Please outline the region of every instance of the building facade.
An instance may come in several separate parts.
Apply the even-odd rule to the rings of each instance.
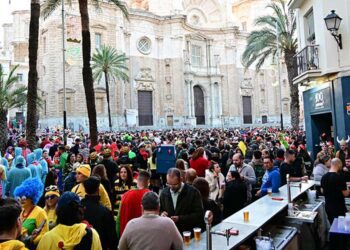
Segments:
[[[290,124],[289,107],[290,99],[285,67],[282,67],[281,83],[278,82],[277,65],[268,62],[259,73],[252,69],[245,70],[241,63],[241,57],[245,48],[247,36],[254,27],[253,22],[257,15],[267,13],[265,7],[270,1],[262,0],[241,0],[237,1],[221,0],[136,0],[127,2],[130,14],[128,21],[117,8],[105,2],[101,3],[100,9],[89,6],[92,54],[103,44],[110,45],[128,57],[129,81],[125,82],[112,79],[109,84],[113,129],[144,127],[160,128],[201,126],[220,127],[253,126],[279,126],[281,109],[284,115],[284,124]],[[40,113],[39,127],[62,127],[63,113],[62,42],[61,12],[57,10],[48,18],[41,22],[39,42],[39,58],[38,63],[40,95],[44,101],[44,106]],[[75,130],[88,130],[88,122],[82,76],[81,26],[77,0],[73,2],[72,7],[67,6],[66,21],[66,60],[65,64],[66,76],[66,108],[69,128]],[[98,126],[99,130],[108,130],[108,122],[105,84],[104,79],[94,84]]]
[[[18,66],[15,74],[18,78],[18,82],[15,84],[15,88],[20,86],[27,85],[28,79],[28,74],[29,68],[28,61],[28,50],[29,28],[30,14],[29,10],[16,10],[12,12],[12,23],[6,23],[2,25],[3,31],[2,44],[0,48],[0,62],[6,75],[16,66]],[[17,123],[25,120],[26,106],[10,110],[8,114],[8,119],[13,120],[15,119]]]
[[[320,135],[324,133],[327,135],[328,139],[333,141],[338,148],[338,144],[336,138],[346,138],[350,133],[350,59],[348,55],[350,54],[350,47],[348,42],[350,39],[350,20],[348,14],[350,10],[350,2],[345,0],[329,1],[305,0],[290,0],[289,7],[296,13],[299,52],[296,57],[298,68],[298,75],[294,80],[294,84],[298,84],[303,92],[305,126],[309,151],[318,152],[320,148]],[[342,20],[337,33],[341,34],[343,45],[341,49],[338,44],[325,24],[324,18],[331,13],[332,9]]]

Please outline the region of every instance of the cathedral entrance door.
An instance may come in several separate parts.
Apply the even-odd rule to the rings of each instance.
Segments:
[[[198,86],[194,86],[193,91],[194,89],[194,100],[195,110],[196,124],[199,125],[204,125],[205,123],[205,109],[204,94],[202,89]]]
[[[152,91],[138,91],[138,110],[139,126],[152,126],[153,124],[153,108]]]

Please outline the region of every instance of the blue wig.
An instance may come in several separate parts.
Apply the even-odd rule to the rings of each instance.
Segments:
[[[19,186],[15,188],[14,193],[14,197],[22,197],[24,196],[32,200],[33,204],[37,204],[41,196],[42,196],[44,187],[43,184],[39,178],[31,178],[27,179]]]

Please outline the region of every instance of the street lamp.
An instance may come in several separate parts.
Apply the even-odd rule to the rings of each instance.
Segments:
[[[67,115],[66,108],[67,110],[66,101],[66,88],[65,65],[66,61],[65,56],[66,51],[65,40],[65,5],[64,0],[62,0],[62,10],[61,8],[62,14],[62,60],[62,67],[63,87],[63,133],[64,145],[67,145]]]
[[[342,38],[341,34],[338,34],[339,27],[342,20],[342,18],[338,16],[335,12],[335,10],[331,10],[331,13],[327,15],[324,19],[327,28],[331,33],[331,34],[335,39],[340,49],[342,49]]]

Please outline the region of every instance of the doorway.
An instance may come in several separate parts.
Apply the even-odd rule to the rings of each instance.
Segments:
[[[138,91],[138,110],[139,126],[152,126],[153,124],[153,108],[152,91]]]
[[[199,125],[205,125],[205,107],[204,94],[202,89],[198,86],[194,86],[193,91],[194,89],[194,98],[195,110],[196,124]]]
[[[326,134],[327,138],[327,140],[334,141],[334,131],[333,124],[332,113],[327,113],[319,114],[315,115],[311,115],[311,122],[313,130],[312,134],[313,140],[315,142],[314,149],[315,154],[321,150],[320,143],[320,136],[324,133]]]

